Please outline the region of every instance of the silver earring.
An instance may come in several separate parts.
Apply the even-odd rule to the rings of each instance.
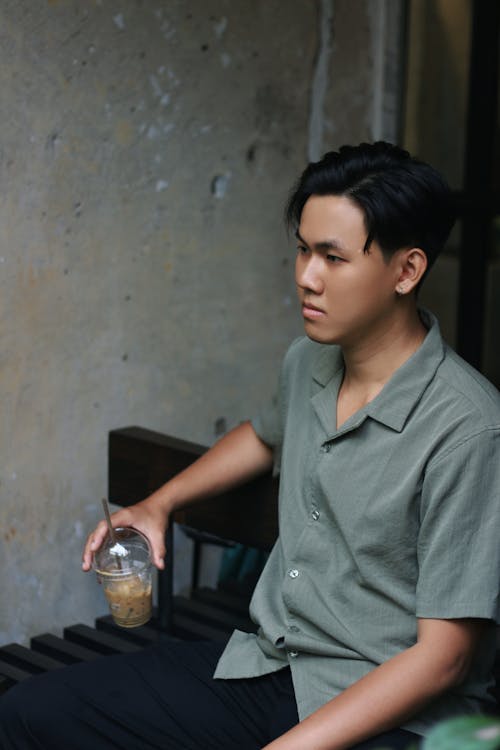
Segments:
[[[398,296],[402,296],[404,294],[404,290],[403,287],[399,286],[396,289],[396,293]]]

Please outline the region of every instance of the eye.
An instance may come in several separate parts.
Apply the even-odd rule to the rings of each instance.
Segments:
[[[327,258],[328,261],[332,263],[336,263],[343,262],[343,258],[341,258],[338,256],[331,254],[327,254],[326,258]]]
[[[306,246],[302,245],[299,244],[297,247],[297,253],[303,255],[307,254],[308,250],[308,249]]]

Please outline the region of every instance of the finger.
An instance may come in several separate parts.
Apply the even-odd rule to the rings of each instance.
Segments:
[[[165,566],[164,560],[166,551],[164,539],[164,534],[155,533],[150,535],[150,541],[152,553],[152,559],[153,563],[158,569],[163,570]]]
[[[164,545],[162,548],[158,549],[153,548],[152,553],[152,559],[153,563],[159,570],[163,570],[165,566],[165,550]]]
[[[82,557],[82,567],[84,571],[88,571],[90,569],[92,561],[94,541],[94,537],[92,533],[89,537],[85,546]]]
[[[107,533],[107,527],[105,522],[101,521],[93,532],[89,536],[85,545],[82,560],[82,567],[84,571],[88,571],[90,569],[94,552],[100,547]]]

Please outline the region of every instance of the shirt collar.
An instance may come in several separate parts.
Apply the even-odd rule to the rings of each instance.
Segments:
[[[367,416],[399,432],[403,429],[407,419],[433,377],[444,356],[444,345],[437,320],[433,314],[425,310],[419,310],[424,324],[428,329],[427,335],[419,348],[393,375],[376,398],[367,404],[354,418],[354,422],[351,427],[357,426]],[[343,368],[343,360],[340,346],[323,346],[317,355],[312,368],[312,375],[315,381],[326,389],[329,384],[335,387],[335,402],[340,382],[339,373]],[[313,399],[320,417],[324,423],[326,415],[321,407],[322,398],[319,392]]]

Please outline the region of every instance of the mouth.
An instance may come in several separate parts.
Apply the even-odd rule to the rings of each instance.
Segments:
[[[312,320],[320,318],[325,315],[325,311],[322,309],[316,306],[306,302],[302,302],[302,313],[303,317]]]

